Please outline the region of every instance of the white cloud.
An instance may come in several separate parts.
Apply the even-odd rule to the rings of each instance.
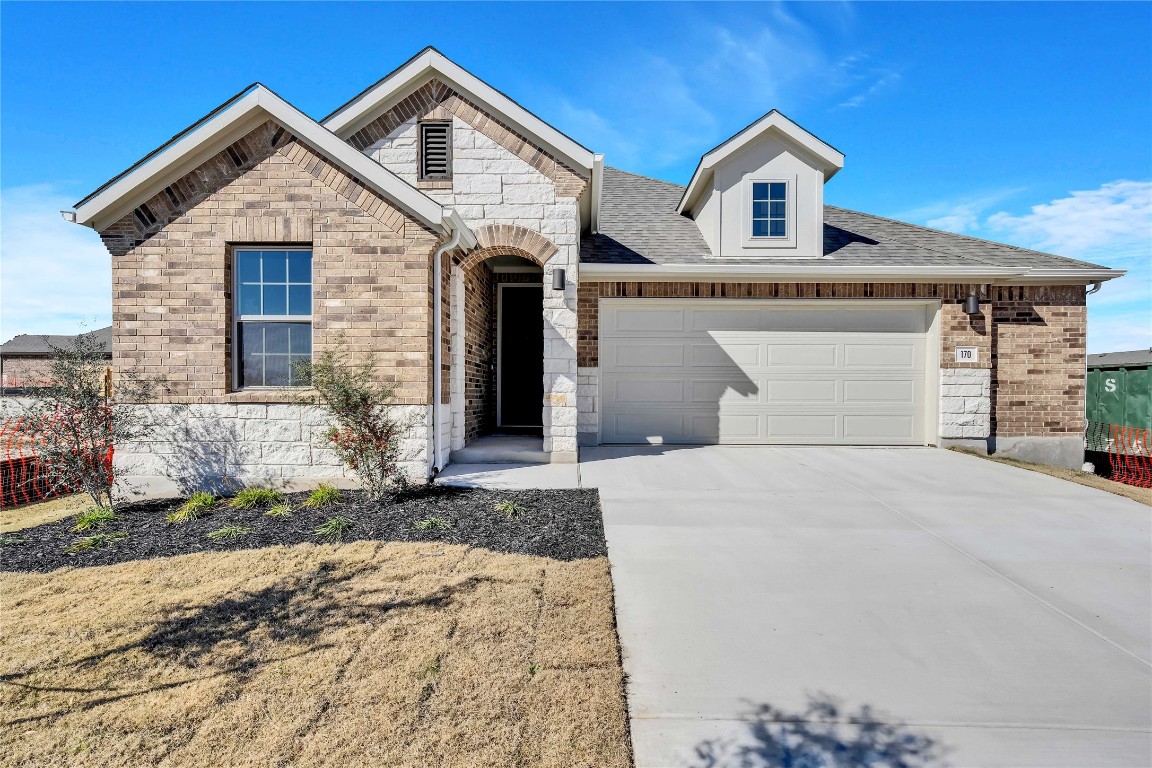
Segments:
[[[899,71],[873,63],[865,53],[853,53],[853,10],[849,7],[821,6],[824,23],[818,28],[797,18],[782,4],[756,5],[755,23],[720,25],[710,17],[690,16],[667,40],[660,53],[625,46],[605,53],[590,72],[589,83],[613,85],[554,96],[556,125],[592,149],[604,152],[608,163],[650,173],[679,165],[691,167],[700,155],[774,107],[788,114],[813,103],[826,102],[831,106],[843,101],[854,106],[900,83]]]
[[[842,102],[839,106],[845,108],[857,108],[870,98],[896,85],[901,79],[900,73],[893,71],[881,72],[868,88],[861,92]]]
[[[82,324],[89,329],[105,326],[111,322],[111,258],[95,232],[65,221],[58,211],[71,208],[74,201],[49,184],[8,188],[0,191],[0,335],[6,340],[17,334],[68,334],[80,332]]]
[[[1152,247],[1152,182],[1121,181],[1108,182],[1095,190],[1075,191],[1068,197],[1033,206],[1028,214],[1018,216],[1003,212],[990,215],[987,222],[990,229],[1006,233],[1016,241],[1029,243],[1033,247],[1066,255],[1072,255],[1098,249],[1102,246],[1127,246],[1139,244]]]
[[[1031,206],[1026,213],[1015,214],[1004,211],[987,214],[1023,190],[1015,189],[971,195],[961,200],[934,204],[905,212],[897,217],[942,229],[974,235],[1128,271],[1123,278],[1105,282],[1100,291],[1089,297],[1088,350],[1093,353],[1152,347],[1152,182],[1120,180],[1105,183],[1094,189],[1070,192],[1067,196]]]

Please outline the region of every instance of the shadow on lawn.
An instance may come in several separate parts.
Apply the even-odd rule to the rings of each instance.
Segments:
[[[708,740],[696,745],[694,768],[932,768],[944,765],[943,760],[948,749],[933,739],[909,730],[865,705],[854,712],[845,711],[837,700],[825,694],[811,696],[805,711],[789,713],[767,704],[758,704],[750,714],[746,733],[739,737]]]
[[[2,722],[6,727],[50,719],[78,710],[88,710],[125,699],[174,688],[218,677],[250,674],[265,666],[332,647],[328,644],[313,644],[284,655],[277,654],[284,644],[312,644],[327,631],[357,624],[373,625],[384,620],[392,612],[421,607],[440,608],[492,578],[471,576],[416,598],[388,599],[393,590],[355,589],[346,583],[372,568],[368,565],[348,568],[325,562],[308,573],[289,576],[271,586],[203,604],[177,608],[155,624],[146,637],[52,667],[40,667],[24,673],[0,675],[0,684],[38,693],[99,694],[96,698],[81,702],[71,695],[69,705],[48,713]],[[71,678],[72,670],[89,669],[140,649],[163,661],[210,673],[140,689],[105,686],[93,688],[40,685],[23,681],[56,669]]]

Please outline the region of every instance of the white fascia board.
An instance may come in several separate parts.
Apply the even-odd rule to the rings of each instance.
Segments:
[[[757,140],[768,131],[776,131],[788,140],[797,145],[824,163],[823,169],[825,182],[843,168],[844,160],[843,154],[780,113],[774,110],[703,156],[682,196],[677,213],[684,214],[710,179],[715,166]]]
[[[593,166],[593,153],[551,126],[497,90],[433,49],[428,49],[322,121],[324,126],[345,140],[369,123],[385,110],[433,77],[444,81],[476,101],[479,106],[501,118],[539,142],[542,147],[579,168],[590,171]]]
[[[460,232],[461,235],[458,247],[466,251],[476,247],[478,244],[478,240],[474,233],[463,219],[454,208],[445,208],[444,212],[443,225],[446,232]]]
[[[999,284],[1038,284],[1085,285],[1122,276],[1124,271],[1078,269],[1056,270],[1030,270],[1026,268],[981,266],[931,267],[897,266],[810,266],[794,264],[764,265],[657,264],[641,265],[582,263],[580,267],[581,279],[587,282],[640,281],[680,282],[692,281],[741,282],[929,282],[933,281]]]
[[[602,197],[604,162],[604,155],[598,153],[594,155],[591,177],[590,230],[592,234],[597,234],[599,230],[600,207]]]
[[[268,119],[273,119],[287,130],[366,183],[377,192],[429,226],[438,229],[443,226],[443,206],[350,146],[264,86],[258,86],[233,104],[84,201],[75,210],[75,222],[99,230],[111,224],[143,201],[153,196],[166,186]]]

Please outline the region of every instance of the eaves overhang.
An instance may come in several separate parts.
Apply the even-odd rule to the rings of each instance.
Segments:
[[[258,82],[237,95],[77,203],[74,211],[66,214],[68,220],[100,231],[269,119],[274,120],[298,138],[425,225],[442,232],[445,212],[442,205],[360,152]]]
[[[992,284],[1038,284],[1087,285],[1117,278],[1125,274],[1124,270],[1058,269],[1039,270],[1015,267],[966,266],[944,267],[886,266],[845,266],[789,264],[757,265],[667,264],[625,264],[581,263],[580,278],[586,282],[650,281],[679,282],[697,281],[770,283],[781,282],[953,282]]]

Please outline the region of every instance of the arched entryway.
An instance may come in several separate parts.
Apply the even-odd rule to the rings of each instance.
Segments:
[[[542,440],[544,387],[543,290],[543,269],[534,261],[511,252],[495,252],[478,259],[467,259],[457,267],[457,299],[460,310],[454,333],[454,359],[458,372],[453,398],[460,424],[454,425],[453,448],[459,449],[479,438],[492,435],[513,435]]]

